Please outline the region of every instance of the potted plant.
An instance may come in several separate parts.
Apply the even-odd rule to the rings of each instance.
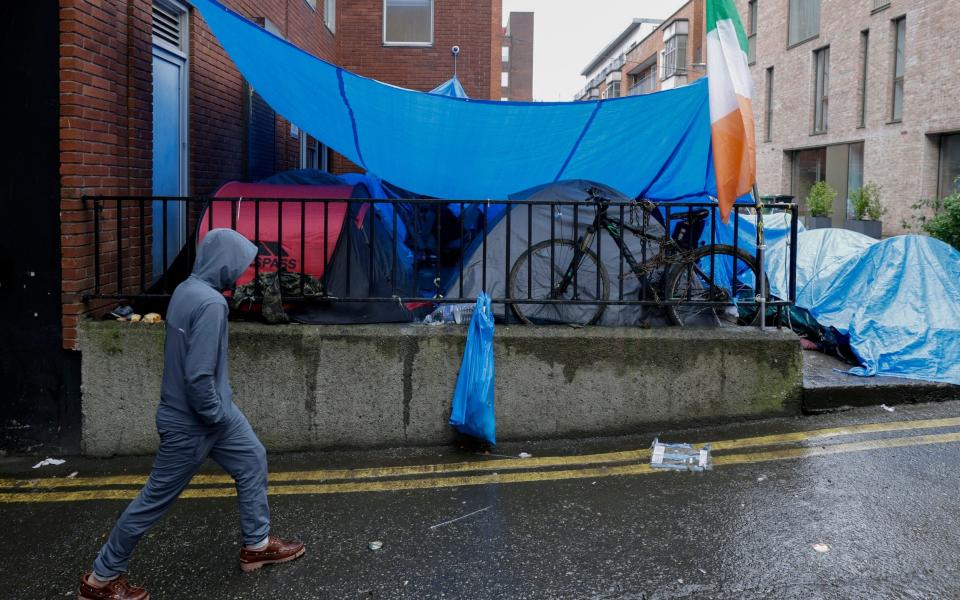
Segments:
[[[811,188],[806,200],[806,205],[810,215],[807,220],[807,227],[811,229],[828,228],[832,226],[832,221],[831,216],[833,206],[833,202],[837,194],[825,181],[818,181]]]
[[[854,215],[853,219],[846,219],[845,228],[877,239],[881,239],[882,225],[880,219],[886,211],[880,201],[881,187],[873,183],[869,183],[852,192],[850,197]]]

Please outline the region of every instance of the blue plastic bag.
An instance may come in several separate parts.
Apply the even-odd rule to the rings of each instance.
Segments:
[[[494,371],[494,351],[493,344],[494,322],[489,294],[481,293],[477,300],[476,307],[471,318],[463,360],[454,392],[450,422],[459,432],[482,439],[495,446]]]

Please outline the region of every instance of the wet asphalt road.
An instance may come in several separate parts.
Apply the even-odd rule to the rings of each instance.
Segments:
[[[496,450],[502,455],[534,454],[526,469],[501,457],[448,448],[354,453],[336,452],[271,457],[275,489],[294,493],[271,495],[275,534],[298,536],[308,544],[308,555],[293,563],[243,575],[237,567],[238,514],[222,478],[190,488],[216,497],[182,499],[140,545],[131,565],[131,579],[148,587],[154,599],[313,598],[642,599],[679,598],[793,599],[960,598],[960,403],[901,406],[893,414],[873,407],[845,413],[608,439],[504,445]],[[150,458],[94,461],[70,458],[65,465],[31,470],[34,459],[0,458],[0,588],[4,599],[46,599],[76,597],[76,586],[126,500],[69,500],[69,494],[133,493],[137,488],[101,476],[144,474]],[[705,473],[650,472],[641,453],[611,456],[607,453],[647,449],[655,434],[671,441],[734,440],[715,448],[716,467]],[[55,475],[55,485],[76,470],[84,486],[38,488]],[[327,472],[327,470],[396,466],[396,471]],[[437,475],[408,467],[427,464],[445,465]],[[284,473],[325,469],[324,473],[291,475],[298,481],[283,481]],[[845,431],[783,435],[841,426]],[[52,493],[67,494],[55,502],[39,502]],[[384,543],[378,552],[367,548],[374,539]],[[39,482],[12,483],[17,479],[40,478]],[[825,544],[829,551],[818,553],[813,544]],[[220,474],[212,465],[204,473]]]

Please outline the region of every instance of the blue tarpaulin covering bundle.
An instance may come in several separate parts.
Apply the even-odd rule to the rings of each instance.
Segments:
[[[315,57],[232,12],[214,0],[192,0],[216,36],[250,85],[280,114],[361,167],[398,186],[426,195],[446,199],[506,198],[512,192],[563,179],[599,180],[632,198],[643,197],[653,200],[704,199],[716,192],[711,154],[710,121],[706,80],[660,93],[590,102],[550,103],[524,103],[464,99],[407,90],[353,74]]]
[[[797,306],[806,309],[823,327],[832,327],[845,336],[861,364],[849,372],[859,375],[886,375],[950,383],[960,385],[960,252],[933,238],[915,235],[899,236],[881,241],[843,230],[826,229],[801,232],[798,237]],[[771,249],[766,265],[773,294],[787,298],[787,281],[782,274],[789,250],[784,242]]]

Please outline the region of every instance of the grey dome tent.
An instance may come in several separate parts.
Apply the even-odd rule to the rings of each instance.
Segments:
[[[548,205],[517,205],[512,207],[509,220],[510,256],[508,261],[506,255],[506,243],[508,227],[505,205],[489,205],[487,232],[485,248],[479,235],[465,251],[463,262],[463,286],[461,294],[459,270],[448,277],[445,288],[447,297],[473,298],[485,290],[493,299],[506,297],[506,264],[512,266],[528,247],[551,238],[551,220],[554,238],[575,240],[584,235],[596,212],[594,206],[579,206],[575,212],[573,206],[559,204],[552,207]],[[509,200],[534,200],[562,202],[586,201],[590,199],[588,190],[593,187],[598,188],[604,197],[616,203],[630,202],[630,198],[607,186],[586,180],[567,180],[535,187],[510,195]],[[610,277],[610,299],[620,299],[621,258],[619,249],[609,234],[603,232],[595,239],[592,249],[597,252],[597,243],[601,244],[599,255]],[[648,323],[652,320],[663,321],[659,311],[634,306],[609,306],[598,324],[610,326],[631,326]],[[623,300],[638,300],[642,282],[630,274],[628,265],[623,260]],[[641,238],[628,233],[625,239],[627,246],[638,261],[642,261],[643,248]],[[660,222],[650,218],[647,232],[658,237],[666,234]],[[649,258],[659,252],[658,244],[647,241],[645,255]],[[504,317],[504,305],[498,304],[493,307],[496,317]],[[484,290],[484,248],[486,253],[486,285]],[[630,210],[626,209],[623,217],[630,223]],[[610,215],[618,217],[618,209],[613,208]],[[584,275],[589,279],[596,276],[593,271]],[[596,307],[584,307],[591,311]]]

